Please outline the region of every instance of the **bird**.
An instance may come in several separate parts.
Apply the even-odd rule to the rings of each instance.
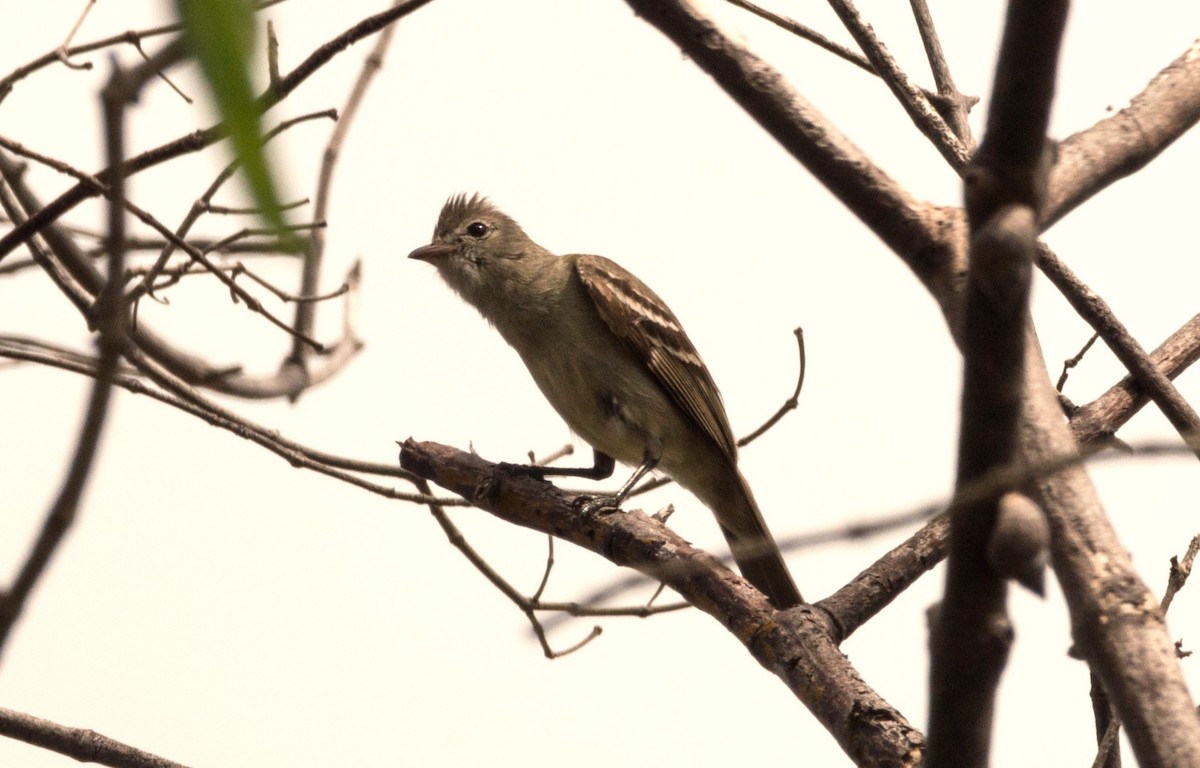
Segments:
[[[737,466],[737,446],[717,385],[674,312],[643,281],[613,261],[599,255],[555,255],[532,240],[515,220],[478,193],[451,196],[440,212],[431,242],[412,251],[408,257],[430,263],[449,287],[483,316],[519,355],[541,392],[573,432],[593,447],[594,465],[590,468],[528,468],[538,476],[573,475],[602,480],[612,475],[616,461],[637,468],[615,497],[619,500],[649,471],[658,469],[693,494],[713,512],[743,577],[782,611],[803,601],[750,488]]]

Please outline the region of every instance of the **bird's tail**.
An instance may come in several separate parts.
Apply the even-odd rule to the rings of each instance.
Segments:
[[[750,489],[740,472],[734,469],[737,489],[724,495],[723,505],[730,508],[714,510],[738,567],[744,578],[767,596],[775,607],[782,610],[801,604],[803,599],[786,565],[781,552],[766,524]]]

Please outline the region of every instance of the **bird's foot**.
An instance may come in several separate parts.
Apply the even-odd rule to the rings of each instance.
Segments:
[[[621,511],[620,507],[621,499],[614,495],[596,494],[579,494],[571,503],[584,515],[595,515],[610,514]]]

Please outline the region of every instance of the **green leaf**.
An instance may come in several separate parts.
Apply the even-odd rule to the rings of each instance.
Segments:
[[[175,0],[177,11],[184,28],[185,38],[207,81],[256,204],[269,226],[275,229],[288,251],[299,251],[299,240],[286,226],[261,139],[259,111],[253,92],[249,70],[254,47],[255,31],[253,7],[249,0]]]

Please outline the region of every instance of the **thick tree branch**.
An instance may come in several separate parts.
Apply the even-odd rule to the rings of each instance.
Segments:
[[[1052,529],[1051,552],[1054,569],[1070,610],[1075,648],[1100,676],[1129,733],[1140,766],[1200,766],[1200,727],[1156,599],[1136,574],[1126,548],[1122,545],[1104,512],[1095,489],[1081,466],[1070,466],[1052,475],[1040,475],[1035,484],[1041,506]],[[1076,443],[1065,421],[1037,339],[1031,336],[1026,358],[1026,393],[1021,442],[1026,462],[1032,464],[1074,454]]]
[[[724,32],[715,22],[684,0],[626,0],[635,12],[673,41],[737,103],[897,254],[905,254],[906,261],[924,283],[940,286],[934,296],[951,294],[958,268],[951,239],[943,235],[944,227],[953,226],[941,210],[916,200],[881,169],[786,82],[778,72]]]
[[[1173,384],[1169,375],[1162,371],[1120,321],[1102,298],[1079,280],[1072,271],[1047,248],[1041,244],[1038,255],[1038,262],[1043,272],[1059,289],[1078,314],[1096,331],[1138,384],[1139,389],[1153,401],[1168,420],[1183,437],[1200,434],[1200,417]]]
[[[815,604],[829,614],[838,630],[837,643],[842,642],[944,558],[946,553],[950,519],[945,515],[938,515],[899,545],[895,547],[840,589]]]
[[[0,707],[0,735],[19,740],[70,757],[79,762],[95,763],[113,768],[186,768],[182,764],[154,755],[115,740],[89,729],[69,727],[27,714]]]
[[[1167,66],[1138,94],[1131,99],[1129,106],[1064,140],[1059,144],[1057,162],[1051,174],[1048,199],[1041,220],[1045,229],[1089,198],[1116,181],[1134,173],[1146,165],[1200,120],[1200,38],[1189,48]]]
[[[1085,447],[1092,446],[1110,437],[1151,399],[1133,376],[1129,374],[1091,403],[1077,408],[1070,415],[1071,428],[1079,444]],[[1200,315],[1195,315],[1149,355],[1150,361],[1167,379],[1174,379],[1200,358]]]
[[[403,444],[401,462],[404,468],[458,494],[503,520],[562,538],[602,556],[619,565],[629,566],[668,584],[699,609],[712,616],[742,642],[757,661],[787,684],[860,766],[913,766],[920,753],[923,736],[864,683],[833,641],[833,630],[823,612],[804,605],[785,612],[775,611],[758,591],[708,553],[693,547],[659,521],[638,512],[609,511],[582,514],[572,495],[545,481],[503,471],[475,455],[433,443],[419,443],[410,439]]]
[[[936,619],[932,623],[929,746],[925,764],[931,768],[987,768],[995,697],[1014,633],[1006,612],[1006,577],[995,569],[989,555],[1002,532],[998,525],[1000,492],[963,498],[968,488],[989,474],[1017,464],[1029,295],[1038,234],[1037,217],[1046,185],[1045,139],[1068,3],[1013,0],[1009,5],[984,139],[965,177],[965,200],[971,231],[969,265],[961,340],[964,362],[962,402],[955,504],[952,508],[945,593]]]

